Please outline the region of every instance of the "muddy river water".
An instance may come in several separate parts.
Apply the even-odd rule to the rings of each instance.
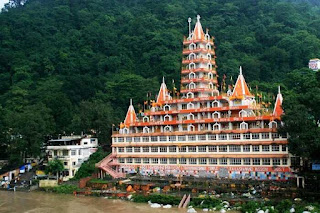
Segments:
[[[186,213],[187,209],[170,208],[172,209],[153,209],[147,204],[143,204],[120,200],[108,199],[101,197],[82,197],[84,196],[75,197],[71,195],[67,195],[41,192],[14,192],[0,191],[0,213],[88,213],[158,213]],[[202,210],[198,210],[198,212],[202,212]]]

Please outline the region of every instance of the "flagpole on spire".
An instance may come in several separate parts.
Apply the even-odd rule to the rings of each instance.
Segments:
[[[280,84],[278,87],[278,94],[281,94]]]
[[[192,20],[189,16],[188,20],[189,26],[189,36],[191,33],[191,20]]]
[[[163,83],[165,83],[165,79],[163,75],[162,82]]]
[[[200,22],[200,17],[201,19],[200,15],[197,15],[197,22]]]
[[[242,75],[242,67],[241,65],[239,71],[240,69],[240,75]]]
[[[132,99],[130,99],[130,106],[132,106]]]

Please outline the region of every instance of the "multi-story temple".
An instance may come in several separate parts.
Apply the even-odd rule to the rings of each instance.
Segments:
[[[214,46],[214,38],[204,32],[198,15],[193,32],[190,28],[191,19],[189,17],[189,35],[183,42],[183,54],[181,76],[181,88],[179,97],[171,97],[164,79],[155,102],[150,106],[150,110],[144,112],[143,116],[138,118],[131,100],[126,117],[119,130],[112,135],[112,154],[96,165],[100,170],[100,177],[110,173],[114,178],[123,177],[125,173],[133,173],[138,172],[144,175],[171,175],[179,176],[183,175],[225,178],[236,178],[269,179],[284,180],[291,176],[289,155],[287,145],[287,136],[278,134],[276,129],[281,123],[280,117],[283,112],[281,107],[282,99],[280,88],[273,109],[266,108],[255,100],[255,96],[251,94],[244,77],[241,68],[235,85],[226,92],[219,91],[218,86]]]

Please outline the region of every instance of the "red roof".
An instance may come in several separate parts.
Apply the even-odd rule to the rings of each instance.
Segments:
[[[280,91],[280,87],[279,85],[278,94],[276,100],[274,109],[273,114],[275,116],[281,116],[283,114],[282,103],[283,99],[282,95]]]
[[[158,92],[157,101],[155,102],[159,103],[164,101],[169,100],[169,95],[167,87],[165,83],[164,78],[163,77],[163,81],[160,87],[159,94]]]
[[[136,114],[134,108],[132,104],[132,100],[130,100],[130,105],[127,112],[126,117],[124,121],[124,123],[126,127],[131,126],[129,125],[133,123],[136,122]]]
[[[237,98],[242,98],[246,96],[253,96],[250,92],[243,75],[242,74],[242,69],[240,65],[240,73],[237,80],[233,90],[232,97]]]
[[[194,33],[192,37],[193,40],[198,40],[202,39],[202,41],[205,37],[205,36],[202,26],[200,22],[200,17],[198,14],[197,19],[197,20],[193,33]]]

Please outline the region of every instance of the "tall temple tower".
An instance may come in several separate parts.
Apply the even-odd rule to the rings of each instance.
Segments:
[[[121,124],[119,130],[112,132],[112,153],[95,166],[100,169],[100,177],[109,174],[115,178],[125,177],[126,174],[138,172],[143,175],[156,175],[197,176],[211,178],[246,178],[262,180],[270,179],[275,180],[285,180],[292,176],[290,165],[290,157],[287,146],[287,134],[277,134],[277,127],[281,125],[282,105],[282,96],[279,90],[274,107],[268,107],[260,101],[255,99],[246,82],[241,67],[235,85],[226,92],[218,90],[214,46],[214,39],[208,34],[208,30],[204,34],[199,15],[193,31],[191,31],[191,21],[189,17],[189,30],[188,37],[183,40],[183,55],[181,77],[181,93],[180,97],[170,96],[164,77],[156,99],[142,115],[136,114],[131,100],[125,119]]]
[[[214,38],[208,34],[208,29],[205,34],[202,27],[200,21],[200,17],[198,14],[196,23],[193,31],[191,31],[191,18],[188,19],[189,25],[189,33],[188,37],[184,39],[183,44],[184,45],[183,54],[181,77],[181,92],[185,98],[203,97],[213,96],[219,94],[218,87],[216,68],[214,45]]]

